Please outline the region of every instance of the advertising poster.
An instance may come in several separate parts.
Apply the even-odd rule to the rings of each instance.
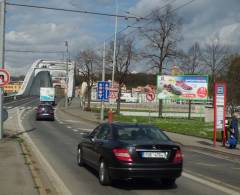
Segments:
[[[40,90],[40,101],[54,101],[55,97],[55,88],[41,87]]]
[[[184,100],[203,100],[203,101],[207,100],[208,96],[208,76],[191,75],[177,76],[169,76],[163,75],[157,77],[157,98],[159,99],[163,99]]]

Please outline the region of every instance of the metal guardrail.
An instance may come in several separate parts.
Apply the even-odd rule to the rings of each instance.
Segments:
[[[4,96],[4,103],[9,102],[16,100],[22,99],[26,96],[18,95],[11,95],[7,96]]]

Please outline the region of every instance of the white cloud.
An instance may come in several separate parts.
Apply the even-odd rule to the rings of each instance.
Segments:
[[[240,25],[239,23],[235,23],[233,24],[227,25],[223,27],[222,28],[219,32],[218,35],[220,39],[221,40],[222,40],[224,44],[228,45],[232,45],[236,46],[239,45],[240,37],[240,33],[239,35],[240,29]]]
[[[95,45],[102,45],[102,42],[113,34],[114,30],[114,19],[105,17],[56,11],[28,8],[11,6],[7,6],[6,31],[6,49],[31,50],[65,50],[64,41],[69,41],[69,47],[72,58],[81,50],[85,48],[96,48]],[[186,49],[196,41],[204,43],[211,37],[217,35],[226,43],[237,46],[240,40],[240,25],[235,21],[240,20],[239,4],[239,0],[195,0],[194,2],[176,11],[179,16],[183,18],[183,25],[182,32],[184,39],[178,46],[182,49]],[[66,0],[62,1],[56,0],[43,0],[39,1],[31,0],[10,0],[14,3],[22,3],[55,7],[70,9],[79,9],[83,10],[105,12],[110,13],[114,13],[115,9],[115,0]],[[169,3],[175,8],[189,1],[185,0],[118,0],[121,9],[130,11],[138,16],[144,16],[150,13],[152,9],[160,8]],[[25,53],[14,53],[6,52],[6,60],[9,68],[15,73],[26,72],[29,66],[37,59],[61,59],[63,55],[59,54]],[[127,22],[123,20],[119,20],[119,29],[131,23],[132,21]]]

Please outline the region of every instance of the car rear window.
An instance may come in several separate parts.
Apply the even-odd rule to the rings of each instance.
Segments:
[[[48,111],[52,110],[52,107],[48,105],[41,105],[37,108],[39,108],[39,110],[44,110]]]
[[[161,130],[155,127],[147,126],[122,126],[118,127],[115,127],[115,134],[118,140],[131,140],[129,141],[136,140],[145,140],[164,141],[168,141],[169,139]]]

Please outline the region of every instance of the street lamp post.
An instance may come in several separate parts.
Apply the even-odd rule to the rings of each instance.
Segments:
[[[0,68],[4,68],[4,61],[5,51],[4,53],[5,47],[5,18],[6,2],[7,1],[3,0],[1,1],[0,2]],[[4,138],[3,137],[3,90],[4,89],[0,88],[0,139]]]
[[[118,19],[117,14],[118,16],[118,2],[119,1],[115,0],[116,8],[115,24],[115,28],[114,39],[114,43],[113,58],[113,62],[112,77],[112,88],[115,86],[113,86],[114,84],[114,76],[115,72],[116,60],[116,51],[117,33]]]
[[[65,41],[66,51],[66,77],[65,84],[66,88],[64,89],[66,89],[65,98],[65,108],[69,107],[68,106],[68,41]]]
[[[104,40],[103,54],[103,59],[102,74],[102,81],[105,81],[105,52],[106,44]],[[105,120],[104,119],[104,102],[102,99],[101,106],[101,121]]]

